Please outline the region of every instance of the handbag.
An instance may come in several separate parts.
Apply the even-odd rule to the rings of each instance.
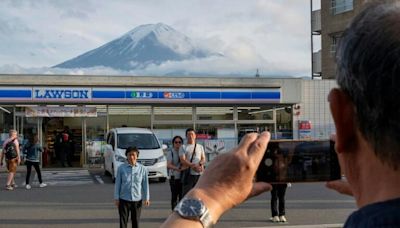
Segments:
[[[189,166],[188,168],[182,171],[181,172],[181,180],[182,184],[187,184],[188,182],[189,177],[191,169]],[[194,148],[190,162],[194,161],[193,160],[194,155],[196,151],[196,148],[197,144],[195,144]]]

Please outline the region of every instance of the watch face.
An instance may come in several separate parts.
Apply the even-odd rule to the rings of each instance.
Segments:
[[[194,199],[185,199],[181,201],[180,213],[181,215],[190,218],[198,218],[203,214],[205,209],[204,206],[201,201]]]

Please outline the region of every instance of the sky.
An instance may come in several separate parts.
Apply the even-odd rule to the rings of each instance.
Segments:
[[[143,0],[0,0],[0,73],[6,74],[21,73],[52,74],[75,74],[86,75],[97,74],[158,75],[174,71],[187,71],[212,75],[242,75],[254,76],[258,68],[260,76],[287,76],[302,77],[311,75],[310,0]],[[122,72],[117,70],[101,67],[86,69],[55,69],[51,67],[96,48],[121,36],[140,25],[160,22],[166,24],[189,37],[197,44],[223,54],[224,58],[209,58],[176,62],[168,62],[158,66],[153,65],[143,71]],[[319,8],[319,0],[313,0],[314,10]]]

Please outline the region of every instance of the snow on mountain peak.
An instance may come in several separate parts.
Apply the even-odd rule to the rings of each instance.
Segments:
[[[215,54],[208,50],[196,47],[188,37],[169,26],[162,23],[156,24],[148,24],[139,26],[120,37],[74,58],[54,66],[60,68],[81,68],[99,66],[111,67],[115,69],[129,70],[136,69],[142,69],[151,64],[159,65],[164,62],[171,61],[181,61],[191,59],[204,58]]]
[[[169,26],[165,24],[161,23],[155,24],[149,24],[141,25],[130,31],[123,36],[129,36],[134,44],[131,48],[135,48],[136,45],[140,43],[138,42],[152,33],[158,41],[167,47],[182,55],[190,55],[195,48],[191,41],[188,37]]]

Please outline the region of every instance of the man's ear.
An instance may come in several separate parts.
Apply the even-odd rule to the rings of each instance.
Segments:
[[[331,90],[328,96],[328,100],[330,104],[330,108],[336,129],[336,134],[335,147],[338,153],[343,153],[341,152],[348,151],[355,146],[356,140],[357,131],[356,120],[356,115],[353,103],[347,94],[336,88]]]

